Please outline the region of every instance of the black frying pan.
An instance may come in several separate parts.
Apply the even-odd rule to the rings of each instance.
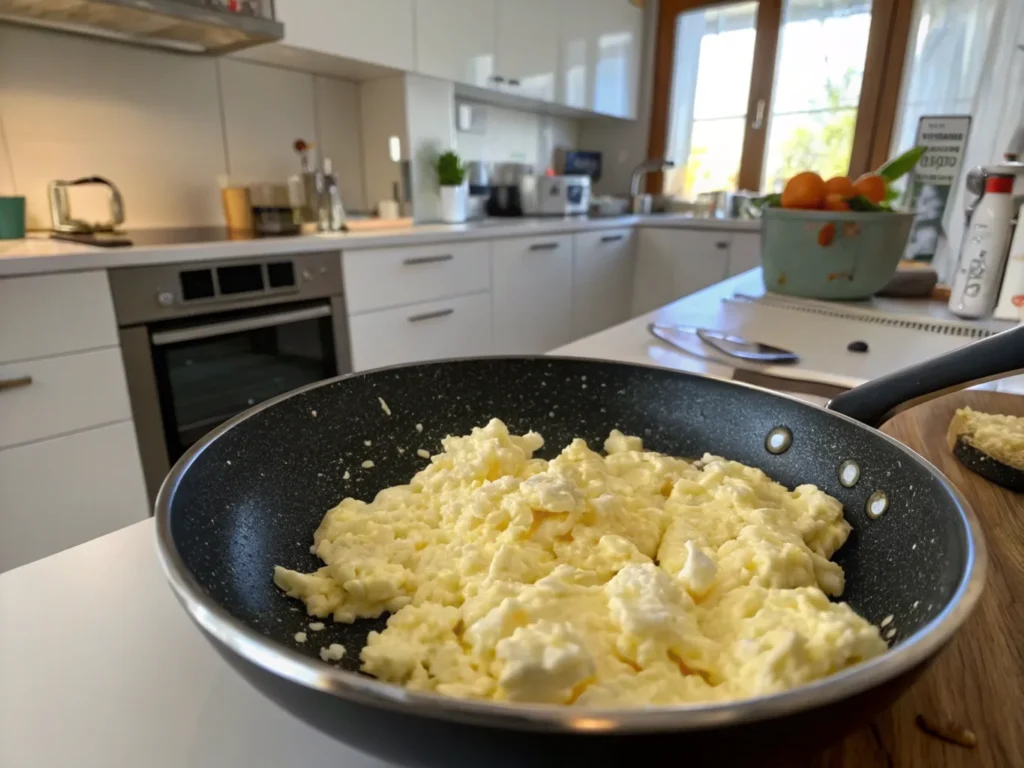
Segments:
[[[310,724],[362,750],[408,765],[604,765],[663,752],[674,760],[726,763],[741,755],[761,761],[797,747],[805,749],[843,734],[892,702],[968,617],[982,589],[986,557],[976,523],[961,497],[937,470],[913,452],[871,428],[901,403],[1024,366],[1024,327],[992,337],[924,365],[869,383],[834,399],[827,410],[749,386],[649,367],[572,358],[489,358],[419,364],[344,377],[290,393],[250,410],[214,431],[179,460],[161,489],[156,508],[159,550],[173,589],[189,614],[225,659],[262,692]],[[330,625],[301,646],[292,637],[310,622],[300,604],[284,596],[271,581],[275,563],[310,572],[320,565],[307,549],[323,513],[346,495],[368,500],[384,487],[405,482],[425,464],[415,450],[437,451],[445,434],[463,434],[496,416],[517,434],[534,428],[547,438],[542,455],[551,458],[577,435],[599,445],[613,427],[642,437],[646,447],[677,456],[698,456],[707,451],[758,467],[789,487],[812,482],[841,500],[854,532],[835,558],[847,572],[844,600],[876,625],[891,613],[896,631],[889,653],[827,679],[780,695],[710,706],[607,711],[473,702],[413,693],[357,673],[359,653],[369,630],[383,628],[384,620]],[[341,669],[320,662],[318,648],[336,641],[348,649]],[[847,481],[858,475],[850,488],[839,479],[847,461]]]

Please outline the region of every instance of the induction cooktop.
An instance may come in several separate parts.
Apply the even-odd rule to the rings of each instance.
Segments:
[[[52,232],[50,238],[99,247],[112,247],[178,245],[200,243],[210,243],[226,241],[262,239],[266,237],[275,237],[275,235],[260,235],[253,233],[233,231],[223,227],[192,227],[190,228],[163,228],[128,230],[122,232],[72,233]]]

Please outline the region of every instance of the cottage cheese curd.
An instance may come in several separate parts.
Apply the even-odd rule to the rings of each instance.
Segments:
[[[314,551],[326,565],[310,575],[277,566],[273,579],[290,596],[303,600],[310,615],[346,623],[391,612],[384,632],[371,632],[360,656],[363,671],[412,689],[459,697],[606,707],[664,705],[717,701],[774,693],[820,678],[884,652],[887,646],[876,627],[830,597],[843,593],[843,570],[829,559],[851,532],[838,501],[809,484],[789,491],[758,470],[708,454],[696,463],[644,450],[641,439],[612,431],[601,455],[577,438],[552,462],[532,457],[544,442],[539,434],[512,435],[501,421],[493,420],[469,435],[446,437],[443,451],[407,485],[385,489],[369,504],[348,497],[327,513],[314,535]]]

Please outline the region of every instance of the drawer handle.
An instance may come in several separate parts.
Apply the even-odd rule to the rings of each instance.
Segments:
[[[529,246],[529,251],[556,250],[560,245],[556,242],[548,242],[546,243],[536,243]]]
[[[407,318],[408,322],[413,323],[442,317],[450,315],[454,313],[453,307],[411,316]]]
[[[24,376],[10,379],[0,379],[0,391],[25,387],[30,386],[33,382],[32,376]]]
[[[716,243],[716,248],[722,250],[726,249],[730,246],[729,245],[727,241],[720,241]]]
[[[449,254],[441,255],[409,258],[405,259],[403,263],[407,265],[415,265],[448,261],[453,259],[453,255]]]
[[[623,240],[625,236],[621,234],[616,235],[609,235],[601,237],[601,242],[609,243]]]

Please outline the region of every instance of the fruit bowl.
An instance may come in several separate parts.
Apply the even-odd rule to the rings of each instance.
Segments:
[[[831,300],[852,300],[868,298],[883,288],[895,272],[910,235],[914,214],[901,212],[805,210],[765,207],[762,212],[762,236],[761,253],[765,289],[771,292],[807,298]]]

